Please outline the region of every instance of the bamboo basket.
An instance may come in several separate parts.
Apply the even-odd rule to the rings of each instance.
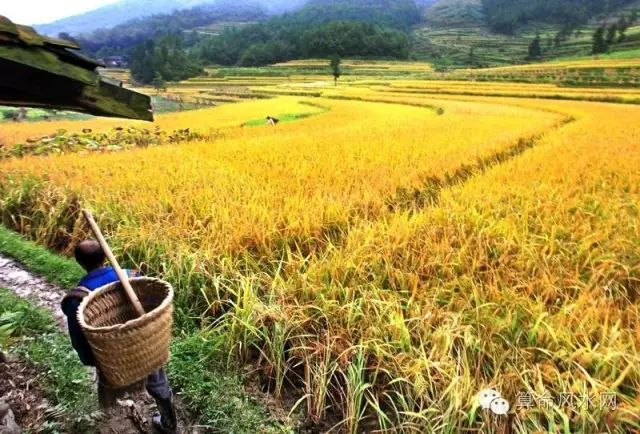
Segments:
[[[129,299],[120,282],[115,282],[97,289],[84,299],[79,309],[78,318],[88,342],[91,347],[100,371],[113,388],[125,387],[145,379],[151,372],[160,368],[168,361],[169,357],[172,327],[173,301],[174,293],[170,284],[158,279],[142,277],[130,280],[129,282],[146,313],[139,317],[136,307]]]

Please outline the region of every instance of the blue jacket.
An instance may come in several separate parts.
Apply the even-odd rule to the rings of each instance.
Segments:
[[[62,302],[62,310],[67,318],[68,327],[72,345],[78,354],[80,360],[84,365],[91,366],[95,366],[95,360],[89,345],[77,319],[77,312],[80,305],[82,296],[86,293],[76,287],[68,292]],[[104,267],[91,272],[81,279],[78,286],[85,287],[91,292],[105,285],[118,281],[117,275],[112,267]],[[134,277],[138,274],[130,270],[124,270],[129,277]]]

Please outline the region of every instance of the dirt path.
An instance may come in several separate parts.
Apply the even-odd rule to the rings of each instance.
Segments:
[[[61,288],[49,283],[42,278],[34,275],[25,270],[16,262],[4,256],[0,255],[0,286],[8,289],[18,296],[29,300],[34,304],[49,311],[57,322],[66,330],[66,319],[60,307],[60,302],[64,295],[65,291]]]
[[[66,318],[59,307],[65,290],[25,270],[19,263],[0,254],[0,287],[7,288],[17,295],[44,309],[48,310],[59,325],[62,331],[66,333]],[[25,417],[23,428],[36,428],[44,422],[43,409],[47,408],[48,404],[39,385],[42,374],[21,361],[13,361],[9,363],[0,363],[0,385],[9,383],[9,372],[13,373],[18,372],[19,381],[12,381],[12,387],[4,389],[0,386],[0,396],[5,395],[11,408],[16,412],[19,418],[31,413],[33,409],[39,409],[36,419]],[[149,434],[158,432],[151,425],[151,417],[155,412],[155,403],[146,393],[119,401],[117,406],[104,415],[92,415],[98,419],[98,433],[103,434]],[[181,422],[181,432],[185,434],[197,434],[207,432],[199,428],[181,402],[177,399],[177,408]],[[95,375],[92,369],[88,369],[88,375],[93,379]]]

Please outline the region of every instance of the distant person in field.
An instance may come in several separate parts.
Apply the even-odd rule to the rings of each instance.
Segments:
[[[12,117],[12,120],[15,122],[19,122],[26,119],[27,117],[27,111],[25,108],[21,108],[15,112]]]
[[[279,119],[271,117],[272,116],[267,116],[266,120],[268,125],[275,126],[279,121]]]
[[[78,320],[78,310],[83,298],[93,291],[105,285],[119,281],[113,268],[105,265],[106,256],[99,243],[94,240],[87,240],[79,243],[74,250],[75,259],[88,273],[80,281],[77,287],[69,291],[62,300],[62,310],[67,318],[69,333],[72,345],[76,351],[82,363],[87,366],[96,366],[96,362],[90,346],[82,330]],[[176,412],[173,402],[173,393],[169,386],[165,372],[162,368],[154,372],[150,373],[146,381],[146,389],[156,402],[159,413],[153,416],[153,424],[162,432],[168,434],[178,433]],[[98,371],[98,390],[107,390],[105,380]],[[124,270],[129,277],[139,277],[138,273],[132,270]],[[107,404],[101,400],[101,404]]]

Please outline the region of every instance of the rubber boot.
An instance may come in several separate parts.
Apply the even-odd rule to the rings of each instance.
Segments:
[[[157,399],[156,402],[158,409],[158,413],[154,415],[152,420],[154,425],[163,433],[168,434],[178,434],[178,423],[175,409],[173,401],[173,396],[170,397],[165,399]]]

